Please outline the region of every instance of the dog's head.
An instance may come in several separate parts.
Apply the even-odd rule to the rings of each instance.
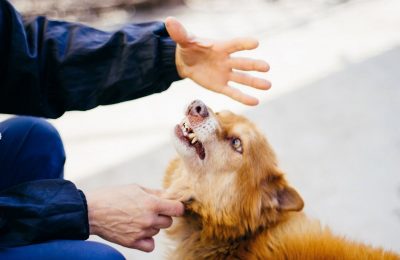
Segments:
[[[280,170],[278,169],[275,155],[267,141],[254,124],[244,117],[227,111],[215,113],[202,102],[197,100],[189,105],[186,111],[184,120],[175,127],[173,141],[180,158],[179,165],[174,173],[166,176],[165,185],[186,192],[185,196],[192,199],[188,209],[201,219],[202,228],[208,235],[225,239],[242,237],[256,232],[261,228],[267,228],[277,224],[291,211],[300,211],[303,207],[303,200],[295,190],[289,186]]]

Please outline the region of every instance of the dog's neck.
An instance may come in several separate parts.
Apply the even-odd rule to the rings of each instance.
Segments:
[[[200,215],[193,210],[196,204],[196,200],[194,200],[185,203],[186,211],[183,218],[179,219],[178,228],[175,230],[180,230],[181,233],[170,232],[171,235],[178,239],[178,246],[175,252],[176,260],[182,255],[182,259],[245,259],[239,256],[255,241],[266,234],[270,234],[275,233],[276,226],[265,227],[261,225],[255,230],[242,233],[235,230],[235,227],[224,227],[227,229],[232,229],[231,236],[227,237],[221,234],[217,234],[214,232],[210,232],[210,227],[204,226],[208,224]]]
[[[219,241],[223,243],[233,244],[245,242],[252,239],[268,229],[273,227],[275,225],[266,226],[260,223],[258,226],[252,229],[247,229],[243,228],[238,225],[233,226],[231,225],[225,225],[221,223],[213,229],[214,224],[209,220],[206,220],[198,211],[199,206],[197,201],[193,197],[189,200],[182,203],[185,205],[185,212],[184,219],[186,219],[186,224],[196,228],[196,231],[199,232],[200,236],[202,240],[212,240],[215,242]]]

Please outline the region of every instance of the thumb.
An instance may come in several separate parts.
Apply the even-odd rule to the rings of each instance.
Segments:
[[[158,214],[168,216],[172,216],[176,217],[181,216],[184,214],[184,206],[181,202],[172,200],[164,199],[159,199],[158,203],[157,212]]]
[[[184,27],[176,18],[172,17],[168,17],[165,21],[165,25],[168,32],[170,36],[175,42],[179,44],[183,47],[191,42],[191,38]]]

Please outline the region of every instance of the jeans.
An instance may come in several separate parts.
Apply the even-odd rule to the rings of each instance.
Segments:
[[[65,153],[61,139],[56,129],[44,120],[32,117],[15,117],[0,123],[0,190],[25,182],[44,179],[54,179],[63,178],[63,171],[65,159]],[[72,259],[76,260],[91,259],[124,259],[121,253],[109,246],[97,242],[77,240],[57,240],[24,246],[0,249],[0,259],[6,259],[10,260],[17,259]],[[7,135],[7,139],[3,137]]]

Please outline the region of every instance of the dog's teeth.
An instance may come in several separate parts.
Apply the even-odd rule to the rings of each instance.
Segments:
[[[191,142],[191,144],[193,144],[197,142],[197,137],[194,137]]]
[[[188,137],[191,139],[195,138],[196,136],[196,134],[194,133],[189,133]]]

